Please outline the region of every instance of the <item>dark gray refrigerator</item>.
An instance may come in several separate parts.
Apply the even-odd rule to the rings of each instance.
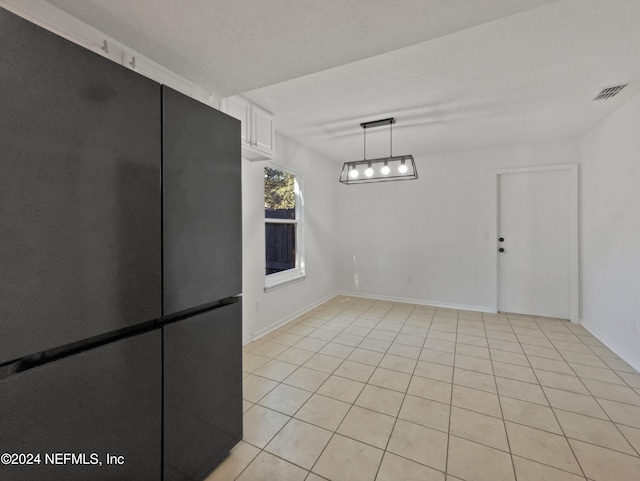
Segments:
[[[241,365],[241,218],[239,123],[234,119],[54,35],[0,8],[0,453],[12,454],[9,464],[0,464],[0,479],[131,480],[202,480],[242,436]]]
[[[239,124],[228,116],[168,88],[163,87],[163,305],[164,316],[186,316],[195,309],[201,312],[163,327],[164,357],[164,452],[165,480],[202,480],[225,453],[242,438],[242,406],[241,305],[237,296],[242,291],[240,155]]]

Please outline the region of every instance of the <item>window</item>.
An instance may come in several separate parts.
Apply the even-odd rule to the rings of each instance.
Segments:
[[[303,278],[305,274],[304,268],[303,237],[302,221],[303,217],[303,200],[300,175],[289,170],[275,167],[265,167],[264,172],[265,249],[266,273],[265,290]]]

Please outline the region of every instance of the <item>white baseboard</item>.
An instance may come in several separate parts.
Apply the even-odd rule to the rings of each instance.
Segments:
[[[302,308],[281,319],[270,324],[266,327],[255,332],[250,336],[242,340],[243,346],[264,336],[275,330],[298,317],[338,295],[339,293],[335,292]]]
[[[604,333],[600,327],[586,320],[581,320],[580,324],[618,356],[635,369],[640,372],[640,350],[635,352],[630,351],[627,349],[622,347],[615,341],[611,339],[608,335]]]
[[[422,299],[415,299],[387,296],[359,292],[345,291],[339,291],[337,295],[340,295],[387,301],[413,304],[462,310],[469,311],[475,311],[489,313],[494,313],[496,312],[494,308],[490,306],[481,306],[447,303]]]

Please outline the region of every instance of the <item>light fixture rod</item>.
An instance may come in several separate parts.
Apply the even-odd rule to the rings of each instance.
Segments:
[[[363,159],[366,160],[366,128],[364,131],[364,148]]]

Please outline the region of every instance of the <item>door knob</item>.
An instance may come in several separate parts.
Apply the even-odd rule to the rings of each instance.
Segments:
[[[500,250],[498,251],[502,253],[506,250],[505,249],[501,247],[502,248],[497,249]]]

